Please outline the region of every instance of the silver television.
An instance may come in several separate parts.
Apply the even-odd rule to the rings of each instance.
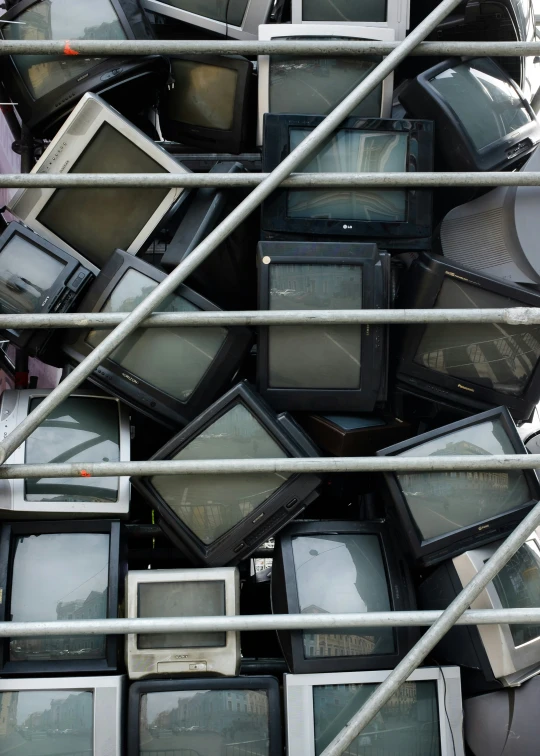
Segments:
[[[363,2],[356,0],[291,0],[291,17],[293,23],[330,24],[352,25],[361,24],[365,26],[384,27],[394,29],[398,41],[404,40],[410,24],[410,0],[370,0]]]

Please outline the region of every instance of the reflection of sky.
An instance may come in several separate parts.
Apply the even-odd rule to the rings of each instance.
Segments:
[[[171,711],[176,708],[180,699],[191,699],[200,694],[208,691],[202,690],[196,690],[192,691],[167,691],[156,693],[146,694],[147,704],[147,721],[150,726],[155,718],[162,712]]]
[[[400,453],[399,456],[428,456],[443,453],[447,446],[460,442],[464,442],[478,447],[488,454],[498,455],[503,454],[514,454],[514,449],[502,427],[501,422],[497,420],[480,423],[446,434],[441,437],[418,445],[413,448]],[[450,449],[450,453],[455,454],[455,450]]]
[[[24,723],[31,714],[48,710],[53,700],[65,700],[71,695],[77,694],[83,692],[79,690],[70,690],[66,691],[62,690],[52,690],[48,691],[22,691],[18,692],[18,696],[16,716],[18,726]]]

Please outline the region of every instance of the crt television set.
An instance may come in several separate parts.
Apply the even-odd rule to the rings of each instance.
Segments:
[[[87,521],[12,522],[2,525],[0,533],[0,586],[4,600],[0,606],[0,621],[31,622],[117,618],[118,614],[120,556],[120,522],[113,520]],[[23,676],[115,673],[118,667],[117,651],[118,639],[115,635],[4,637],[0,645],[0,671],[3,676]]]
[[[529,103],[514,81],[493,60],[486,58],[460,59],[453,58],[438,64],[412,79],[399,94],[399,100],[411,118],[420,115],[435,122],[436,153],[445,167],[458,171],[490,171],[510,169],[531,152],[540,140],[540,125]]]
[[[346,413],[340,414],[304,413],[296,416],[298,421],[322,450],[333,456],[371,456],[379,449],[406,439],[414,435],[413,426],[408,422],[399,418],[384,414],[360,414]]]
[[[462,703],[459,667],[424,667],[414,671],[348,748],[351,754],[371,754],[375,756],[398,753],[402,756],[464,756],[462,728]],[[391,672],[378,670],[320,674],[288,675],[284,677],[286,719],[287,753],[291,756],[319,756],[364,704],[380,684]]]
[[[386,524],[382,522],[305,521],[293,522],[277,537],[272,566],[272,611],[277,614],[340,614],[370,612],[407,611],[416,608],[414,590],[406,564]],[[295,631],[278,630],[278,637],[290,671],[296,673],[342,672],[393,668],[420,636],[415,628],[364,627]]]
[[[511,532],[540,498],[540,482],[534,470],[516,470],[503,471],[473,471],[390,473],[385,474],[391,504],[390,517],[395,513],[404,543],[413,558],[422,565],[429,565],[459,555],[469,548],[489,543]],[[508,410],[504,407],[498,407],[433,430],[377,452],[381,456],[421,457],[517,454],[527,454]]]
[[[215,616],[235,616],[240,614],[240,581],[238,569],[231,567],[216,568],[145,570],[129,570],[126,579],[127,618]],[[240,666],[240,632],[229,631],[196,633],[174,632],[163,634],[131,634],[127,636],[126,651],[126,666],[131,680],[149,677],[165,677],[209,675],[236,676]]]
[[[181,188],[160,188],[86,187],[88,188],[27,189],[19,190],[9,203],[9,210],[34,231],[71,254],[97,274],[116,248],[123,248],[133,255],[145,244],[171,207],[185,191]],[[38,174],[59,173],[73,175],[79,173],[127,173],[182,174],[189,171],[97,96],[87,92],[81,99],[31,171]]]
[[[381,249],[429,249],[431,245],[432,195],[430,190],[418,189],[327,188],[329,189],[279,189],[263,202],[261,223],[265,240],[313,240],[322,241],[321,237],[343,240],[376,242]],[[432,171],[433,166],[433,125],[431,121],[349,118],[344,120],[336,132],[328,138],[318,152],[298,167],[297,173],[402,172]],[[325,119],[321,116],[267,114],[265,118],[265,135],[263,151],[263,171],[269,173]]]
[[[477,671],[486,681],[506,686],[517,686],[540,672],[540,626],[532,624],[497,624],[493,625],[473,625],[454,627],[443,638],[432,653],[439,662],[457,664]],[[471,604],[471,609],[482,609],[533,608],[540,605],[540,529],[537,528],[475,600]],[[468,551],[441,564],[422,581],[418,588],[418,600],[422,609],[445,609],[461,591],[478,573],[503,541]]]
[[[372,411],[376,405],[386,400],[387,378],[387,327],[375,325],[303,325],[267,326],[260,327],[257,353],[257,379],[259,394],[278,410]],[[390,255],[379,252],[376,244],[288,242],[262,242],[257,246],[259,310],[350,310],[387,309],[390,304]]]
[[[269,19],[275,0],[229,0],[225,2],[221,0],[168,0],[142,0],[142,5],[146,10],[199,27],[204,30],[235,39],[248,40],[257,40],[257,28]]]
[[[362,3],[354,0],[292,0],[291,7],[292,23],[328,24],[359,25],[378,27],[388,27],[394,30],[398,41],[403,40],[409,27],[409,0],[372,0],[366,3]]]
[[[234,565],[246,557],[316,499],[321,481],[315,474],[261,473],[174,475],[132,478],[132,484],[158,513],[160,527],[170,539],[193,563],[205,566]],[[307,436],[287,413],[277,414],[245,383],[239,383],[175,436],[150,459],[154,460],[249,459],[318,457],[318,451]]]
[[[120,462],[130,461],[130,418],[125,406],[117,399],[94,392],[78,389],[52,411],[49,415],[9,457],[9,464]],[[19,519],[62,517],[66,518],[94,516],[129,515],[130,486],[128,477],[90,477],[6,479],[0,480],[0,516]],[[0,422],[3,434],[8,435],[51,393],[52,389],[4,390],[0,400]]]
[[[174,430],[180,428],[204,409],[226,389],[251,345],[252,335],[248,328],[183,327],[138,329],[105,359],[90,376],[90,380],[152,418]],[[117,249],[80,302],[79,312],[130,312],[166,278],[166,274],[133,255]],[[111,331],[104,329],[77,329],[67,333],[63,346],[64,352],[74,362],[81,362]],[[158,308],[163,312],[195,312],[220,310],[216,306],[186,286],[182,285]]]

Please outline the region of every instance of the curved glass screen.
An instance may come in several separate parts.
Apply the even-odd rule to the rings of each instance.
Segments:
[[[32,313],[38,310],[47,292],[55,283],[65,266],[64,262],[36,246],[20,235],[14,234],[0,252],[0,312],[7,314],[26,313]]]
[[[234,69],[179,59],[171,59],[171,68],[175,83],[174,89],[169,91],[166,96],[166,110],[169,119],[204,128],[230,130],[233,124],[238,73]]]

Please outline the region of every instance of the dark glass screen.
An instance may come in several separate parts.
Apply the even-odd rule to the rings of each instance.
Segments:
[[[387,3],[383,0],[368,0],[368,2],[360,2],[356,0],[302,0],[302,22],[316,21],[339,22],[385,22],[387,15]]]
[[[535,608],[540,606],[540,552],[536,542],[527,542],[516,553],[494,578],[493,583],[503,608]],[[513,640],[517,647],[540,637],[540,626],[528,624],[518,625],[509,625]]]
[[[172,73],[175,80],[175,87],[167,95],[167,114],[170,119],[203,128],[230,130],[233,124],[238,72],[233,69],[185,60],[171,59]]]
[[[65,267],[65,263],[35,246],[22,236],[15,234],[0,252],[0,312],[7,314],[24,313],[30,313],[38,311],[47,291],[51,288]]]

